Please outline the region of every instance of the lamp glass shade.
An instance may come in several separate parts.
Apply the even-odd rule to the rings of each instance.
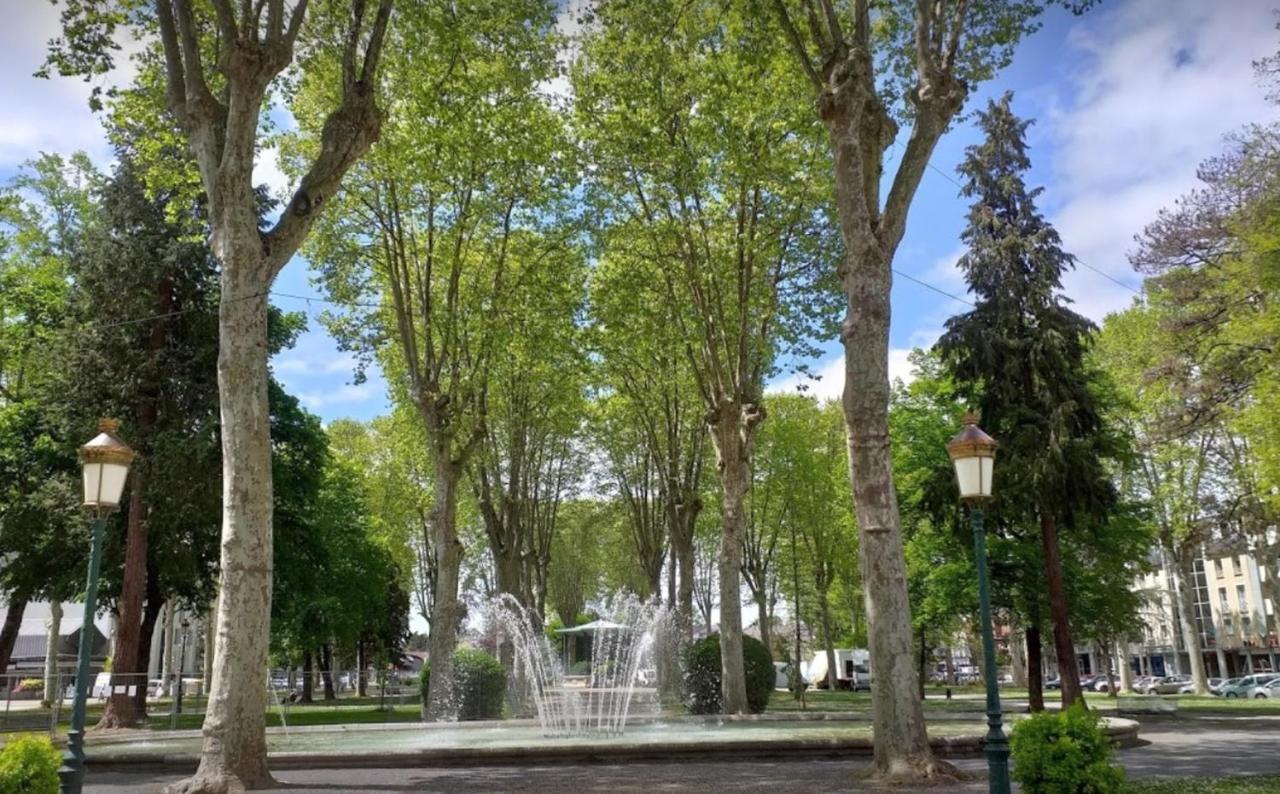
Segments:
[[[129,467],[118,463],[88,463],[83,466],[84,504],[89,507],[114,508],[119,505]]]
[[[99,424],[100,433],[79,449],[83,475],[84,506],[101,510],[112,510],[119,505],[130,465],[135,456],[134,452],[115,435],[118,429],[118,421],[104,418]]]
[[[959,457],[953,460],[961,499],[987,498],[991,497],[994,462],[994,457],[988,456]]]
[[[947,448],[955,469],[961,500],[989,499],[992,494],[994,463],[998,443],[980,429],[973,414],[964,416],[964,429],[948,443]]]

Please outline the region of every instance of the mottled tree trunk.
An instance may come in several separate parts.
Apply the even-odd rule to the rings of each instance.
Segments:
[[[1070,626],[1070,613],[1067,601],[1055,521],[1049,517],[1041,517],[1041,537],[1045,563],[1045,572],[1051,618],[1053,625],[1054,645],[1058,661],[1063,707],[1066,708],[1083,699],[1080,683],[1079,667]]]
[[[922,627],[919,631],[918,681],[918,695],[922,702],[925,698],[925,686],[928,676],[928,652],[925,629]]]
[[[55,598],[50,601],[50,615],[48,622],[46,640],[46,653],[44,669],[44,688],[42,701],[45,707],[50,707],[58,698],[58,670],[57,665],[61,642],[62,603],[59,599]]]
[[[125,557],[111,679],[112,690],[97,728],[116,728],[135,727],[143,716],[136,707],[136,699],[128,694],[128,686],[146,686],[146,660],[138,654],[140,649],[144,599],[146,594],[148,539],[144,519],[143,472],[132,472],[126,530]],[[116,687],[126,687],[117,694]]]
[[[6,616],[3,626],[0,630],[0,676],[6,676],[16,640],[20,631],[22,619],[29,601],[29,597],[26,592],[11,594],[8,602]],[[12,689],[12,681],[6,681],[5,685],[8,689]]]
[[[1044,711],[1042,642],[1040,628],[1038,622],[1033,622],[1026,628],[1026,635],[1029,706],[1030,711],[1035,713]]]
[[[892,473],[888,427],[888,344],[890,279],[888,261],[881,260],[873,267],[848,267],[844,280],[848,303],[842,339],[844,345],[846,381],[842,401],[847,430],[849,469],[859,533],[859,552],[871,658],[876,683],[872,688],[875,767],[879,774],[891,778],[915,778],[932,774],[933,762],[921,705],[916,692],[910,606],[907,593],[905,559]]]
[[[161,688],[163,693],[168,696],[173,694],[171,678],[174,672],[174,661],[175,657],[174,642],[176,618],[174,601],[170,600],[166,603],[163,613],[162,621],[161,664],[160,675],[162,682]]]
[[[433,545],[436,556],[436,575],[434,599],[434,613],[431,620],[429,690],[429,699],[423,706],[423,718],[429,721],[446,719],[454,713],[453,683],[454,651],[460,614],[458,595],[463,548],[456,530],[457,493],[461,472],[459,466],[449,458],[450,444],[447,439],[437,440],[433,454],[435,501],[432,510]]]
[[[271,452],[268,401],[267,292],[271,280],[263,271],[255,214],[242,221],[242,245],[221,248],[223,268],[219,324],[218,372],[223,470],[223,506],[218,613],[210,698],[203,727],[203,746],[200,767],[186,790],[214,790],[236,783],[252,789],[271,783],[266,761],[265,720],[273,561]]]
[[[1012,685],[1017,688],[1027,688],[1027,667],[1025,637],[1025,630],[1017,629],[1009,637],[1009,650],[1012,672]]]
[[[768,594],[763,589],[753,594],[757,609],[760,639],[772,656],[773,650],[771,628],[770,624],[771,618],[768,608]]]
[[[678,569],[677,593],[675,603],[681,636],[685,642],[691,641],[693,620],[693,598],[695,575],[695,553],[693,536],[698,510],[697,506],[680,505],[676,509],[676,521],[671,534],[671,544],[674,563]]]
[[[721,539],[718,562],[720,609],[720,637],[722,672],[722,708],[724,714],[745,714],[748,710],[746,692],[742,632],[741,573],[746,522],[745,501],[750,484],[751,426],[744,420],[742,407],[733,402],[727,402],[715,412],[711,433],[717,456],[717,463],[722,495],[722,516]]]
[[[362,636],[357,643],[356,655],[357,675],[356,682],[357,696],[362,698],[367,696],[367,674],[368,662],[366,656],[366,642]]]
[[[817,598],[820,619],[823,635],[823,643],[827,661],[827,686],[830,691],[835,691],[838,687],[838,673],[828,596],[826,593],[819,591]]]
[[[210,695],[213,665],[216,653],[216,643],[215,622],[218,609],[217,604],[217,599],[215,598],[209,610],[202,618],[203,636],[203,661],[201,693],[206,696]]]
[[[321,675],[323,687],[323,696],[325,701],[331,701],[336,700],[333,671],[334,657],[331,645],[327,644],[322,646],[321,663],[322,666]]]
[[[148,572],[147,596],[143,612],[143,617],[139,633],[138,655],[140,671],[133,697],[135,711],[139,719],[145,719],[149,685],[150,661],[154,633],[162,610],[162,602],[158,588],[152,581],[153,573],[149,564]]]
[[[1132,691],[1133,679],[1133,673],[1131,668],[1127,643],[1123,642],[1118,642],[1114,649],[1119,679],[1119,691],[1127,693]]]
[[[1206,697],[1209,693],[1204,656],[1201,645],[1199,628],[1196,624],[1193,587],[1194,578],[1192,565],[1183,561],[1184,555],[1174,554],[1173,559],[1175,566],[1175,593],[1178,600],[1178,610],[1183,640],[1190,662],[1190,672],[1194,693]]]
[[[300,700],[303,703],[312,703],[314,698],[314,666],[312,651],[308,650],[303,652],[303,669],[302,690]]]

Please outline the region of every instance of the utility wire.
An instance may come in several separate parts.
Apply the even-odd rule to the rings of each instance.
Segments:
[[[83,324],[71,329],[76,332],[99,330],[106,330],[180,316],[199,311],[207,311],[209,307],[201,306],[194,306],[183,309],[115,321]],[[345,303],[325,298],[272,291],[266,291],[238,297],[225,301],[229,303],[258,298],[265,295],[276,298],[284,298],[304,301],[309,304],[313,302],[346,307],[378,308],[378,304],[364,303]]]
[[[1093,272],[1103,277],[1120,287],[1138,295],[1142,294],[1141,290],[1133,287],[1125,282],[1119,280],[1102,270],[1076,257],[1075,262]],[[963,190],[964,186],[951,175],[939,168],[931,161],[926,165],[936,173],[959,188]]]

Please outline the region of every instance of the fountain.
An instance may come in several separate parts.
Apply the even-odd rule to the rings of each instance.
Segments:
[[[568,682],[562,660],[555,654],[539,620],[509,595],[501,595],[491,603],[486,613],[489,621],[514,648],[515,672],[532,696],[543,734],[548,737],[567,737],[593,735],[615,736],[623,733],[643,663],[652,659],[655,644],[674,627],[668,611],[654,602],[645,603],[630,595],[619,595],[602,604],[597,613],[605,617],[565,632],[592,636],[590,669],[583,681]]]

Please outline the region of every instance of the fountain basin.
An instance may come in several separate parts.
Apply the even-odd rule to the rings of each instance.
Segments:
[[[622,760],[722,757],[870,756],[873,750],[870,722],[815,713],[780,719],[671,718],[630,726],[624,735],[547,738],[531,720],[421,725],[407,724],[372,726],[320,726],[270,731],[267,739],[272,769],[332,767],[402,767]],[[199,759],[200,732],[186,731],[160,737],[146,733],[92,739],[86,750],[90,767],[119,766],[194,769]],[[929,722],[930,742],[938,755],[954,757],[980,755],[985,724],[971,719],[949,719]],[[1119,745],[1127,746],[1137,742],[1138,723],[1131,720],[1104,718],[1107,731]]]

